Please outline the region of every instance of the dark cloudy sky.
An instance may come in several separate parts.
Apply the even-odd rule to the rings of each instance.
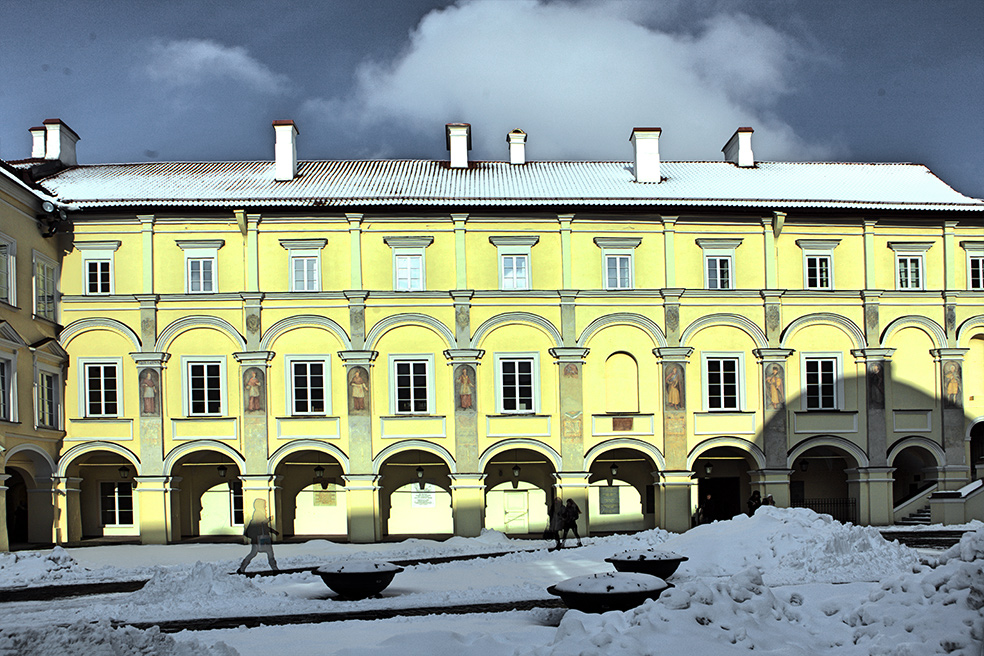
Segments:
[[[302,2],[238,1],[3,0],[0,6],[0,159],[17,159],[30,155],[29,127],[59,116],[83,137],[77,150],[82,163],[158,160],[272,159],[274,119],[294,118],[300,130],[298,149],[301,159],[445,158],[444,123],[463,121],[473,124],[474,159],[505,159],[505,134],[514,127],[527,131],[529,159],[631,159],[628,136],[633,126],[662,126],[661,155],[666,160],[721,159],[720,148],[738,126],[754,126],[754,151],[759,160],[913,161],[926,164],[961,193],[984,198],[984,0],[972,0],[330,0]]]

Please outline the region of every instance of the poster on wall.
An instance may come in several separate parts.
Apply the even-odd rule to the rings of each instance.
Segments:
[[[434,492],[430,488],[429,483],[423,491],[416,487],[411,491],[411,507],[418,508],[432,508],[436,506],[436,500]]]
[[[608,514],[619,514],[619,490],[617,486],[603,486],[599,488],[599,514],[605,515]]]

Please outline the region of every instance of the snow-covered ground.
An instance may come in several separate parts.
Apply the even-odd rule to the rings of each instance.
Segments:
[[[497,532],[442,542],[411,540],[395,544],[349,545],[321,541],[275,546],[281,568],[312,566],[340,560],[397,560],[450,555],[514,551],[501,557],[407,567],[377,599],[338,601],[316,575],[307,573],[248,578],[233,573],[248,547],[241,545],[122,546],[0,554],[0,587],[150,578],[150,582],[139,591],[41,602],[0,603],[0,655],[165,655],[332,654],[369,656],[510,655],[730,654],[751,651],[758,654],[957,654],[980,656],[984,627],[984,526],[975,526],[955,548],[930,557],[882,538],[876,529],[842,524],[808,510],[762,507],[755,515],[702,526],[677,536],[658,529],[627,536],[585,539],[585,546],[550,553],[543,542],[514,541]],[[555,609],[415,617],[160,634],[156,629],[113,628],[110,623],[337,612],[416,607],[438,607],[552,598],[545,589],[568,578],[612,570],[604,559],[621,551],[654,548],[671,550],[689,557],[670,580],[674,587],[632,611],[593,615]],[[265,569],[265,559],[256,558],[250,569]]]

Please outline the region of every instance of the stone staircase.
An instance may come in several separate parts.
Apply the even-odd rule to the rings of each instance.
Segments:
[[[902,519],[896,522],[896,525],[928,525],[931,523],[930,506],[926,505]]]

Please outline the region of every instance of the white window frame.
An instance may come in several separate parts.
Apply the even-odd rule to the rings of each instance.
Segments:
[[[490,236],[489,240],[497,249],[499,289],[504,291],[523,290],[529,290],[533,288],[532,284],[531,253],[531,248],[539,242],[539,236]],[[519,286],[514,279],[511,284],[505,274],[505,266],[506,258],[525,258],[526,274],[525,284]]]
[[[228,408],[227,372],[225,356],[182,356],[181,360],[182,368],[182,395],[183,415],[190,418],[227,417]],[[219,393],[220,408],[219,412],[192,413],[191,394],[191,366],[198,364],[219,364],[219,380],[220,384]]]
[[[541,384],[539,352],[503,352],[494,354],[496,409],[497,414],[539,414],[541,410],[541,401],[540,388]],[[504,406],[504,384],[503,361],[527,360],[531,361],[532,383],[532,408],[524,409],[507,410]]]
[[[120,247],[121,241],[102,241],[98,242],[75,242],[74,247],[81,252],[82,268],[82,291],[84,295],[110,295],[115,293],[115,267],[114,263],[115,253]],[[90,264],[108,263],[108,284],[106,290],[98,289],[94,291],[90,288],[89,271]]]
[[[37,251],[33,251],[33,265],[32,269],[33,291],[33,312],[35,317],[45,319],[53,322],[57,322],[58,310],[59,282],[59,265],[53,260]],[[52,299],[50,311],[39,304],[39,298],[49,284]],[[44,271],[50,271],[51,279],[43,285],[38,285],[44,277]]]
[[[133,490],[132,485],[129,481],[109,480],[107,481],[100,481],[99,499],[100,509],[100,525],[104,527],[131,527],[135,526],[136,520],[136,499]],[[103,518],[106,508],[103,507],[103,502],[106,497],[103,493],[103,485],[113,485],[114,492],[112,496],[114,503],[113,512],[116,519],[115,523],[104,523]],[[129,524],[119,522],[120,511],[119,496],[120,489],[129,490],[130,494],[131,504],[130,512],[132,520]]]
[[[330,356],[322,354],[314,355],[295,354],[285,356],[286,387],[287,411],[287,416],[326,416],[331,414],[331,379]],[[314,363],[321,364],[323,368],[324,407],[323,411],[310,411],[304,412],[296,410],[296,389],[294,383],[294,363]]]
[[[967,290],[984,290],[984,241],[973,242],[971,241],[965,241],[960,244],[965,250],[966,254]],[[975,282],[973,275],[973,263],[976,261],[978,265],[978,277]]]
[[[289,288],[291,292],[315,292],[322,291],[322,251],[327,243],[327,239],[283,239],[279,240],[280,245],[288,251],[288,266]],[[294,273],[295,261],[314,259],[314,281],[305,280],[304,288],[299,288],[296,282]]]
[[[390,415],[432,415],[436,413],[435,366],[433,353],[415,354],[409,353],[407,354],[390,354],[388,370],[389,374],[389,383]],[[427,411],[408,410],[400,411],[398,407],[397,388],[397,367],[399,363],[421,363],[425,365],[427,404]]]
[[[224,244],[224,240],[177,240],[176,244],[184,251],[185,292],[189,294],[209,294],[218,293],[218,251]],[[191,266],[193,261],[201,262],[210,259],[212,263],[211,280],[211,289],[192,290]],[[203,280],[199,283],[204,287]]]
[[[35,378],[35,424],[38,429],[60,430],[63,425],[62,410],[63,406],[62,377],[62,369],[44,364],[39,362],[36,368],[37,372]],[[44,405],[43,391],[45,387],[44,382],[44,377],[51,377],[53,381],[52,410],[52,423],[42,423],[42,409]]]
[[[701,387],[703,408],[705,412],[723,413],[732,412],[744,412],[747,398],[745,382],[745,352],[701,352]],[[736,382],[737,392],[736,407],[720,408],[710,408],[710,397],[709,360],[736,360]]]
[[[17,422],[17,408],[16,399],[17,366],[16,353],[11,356],[0,355],[0,421]]]
[[[926,277],[925,254],[932,246],[934,242],[889,242],[888,246],[895,252],[894,267],[895,289],[901,291],[918,291],[926,289]],[[912,285],[910,281],[906,286],[903,286],[900,271],[900,263],[903,259],[918,263],[919,275],[918,285]]]
[[[123,363],[121,358],[77,358],[78,376],[78,416],[88,418],[115,418],[123,416],[123,395],[124,387],[122,379]],[[88,369],[92,366],[110,366],[115,368],[116,386],[116,413],[91,413],[89,405],[89,382]]]
[[[800,239],[795,242],[802,249],[803,259],[803,289],[827,291],[835,289],[834,268],[834,258],[833,251],[839,244],[841,240]],[[819,284],[814,287],[809,284],[809,258],[826,258],[828,262],[828,284],[824,286]]]
[[[425,250],[434,241],[432,236],[388,236],[383,238],[384,243],[391,247],[392,251],[393,279],[393,290],[410,292],[417,291],[423,291],[427,290],[426,273],[427,268],[426,263]],[[399,262],[405,258],[413,258],[419,260],[420,266],[420,280],[419,287],[408,287],[404,289],[400,289]]]
[[[5,276],[7,289],[5,291],[0,288],[0,302],[5,303],[12,306],[16,306],[16,293],[17,289],[16,266],[16,241],[4,233],[0,233],[0,246],[5,247],[6,253],[6,258],[0,258],[0,276]]]
[[[602,267],[602,287],[606,290],[627,290],[636,288],[636,283],[634,269],[634,251],[641,244],[642,238],[624,237],[595,237],[594,242],[602,251],[601,263]],[[608,276],[608,264],[609,258],[622,258],[627,256],[628,262],[628,284],[624,286],[620,284],[611,285]]]
[[[844,399],[843,354],[839,352],[800,352],[800,370],[801,410],[813,412],[829,412],[840,411],[844,409]],[[807,366],[808,361],[834,361],[834,407],[820,407],[812,408],[808,407]]]
[[[710,238],[697,238],[696,242],[703,252],[702,261],[703,289],[719,291],[732,290],[737,289],[737,277],[735,251],[741,244],[744,238],[734,239]],[[724,259],[728,261],[729,271],[728,287],[715,287],[710,286],[711,282],[708,275],[710,261],[716,259]]]

